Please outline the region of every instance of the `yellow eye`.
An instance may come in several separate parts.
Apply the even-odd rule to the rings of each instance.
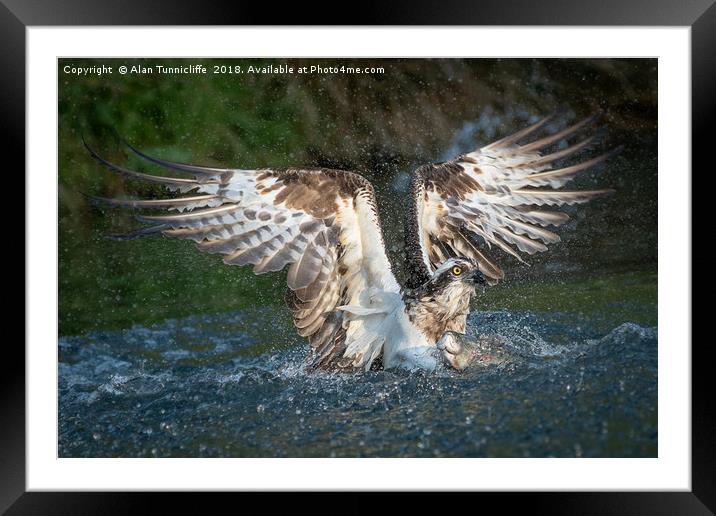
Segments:
[[[462,268],[459,266],[455,266],[452,268],[452,272],[455,276],[459,276],[462,272]]]

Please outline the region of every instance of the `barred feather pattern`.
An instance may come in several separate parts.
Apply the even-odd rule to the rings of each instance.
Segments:
[[[288,268],[286,301],[293,314],[294,323],[299,334],[308,338],[313,350],[311,366],[322,368],[367,369],[380,354],[384,343],[382,336],[369,330],[373,321],[338,308],[345,305],[354,306],[368,301],[360,295],[371,289],[399,296],[400,290],[385,251],[372,185],[358,174],[330,169],[270,169],[252,170],[212,168],[171,162],[152,157],[128,145],[133,152],[160,167],[191,174],[192,178],[157,176],[137,172],[109,162],[87,147],[95,159],[111,170],[130,178],[162,184],[170,191],[189,196],[164,199],[94,199],[105,204],[142,209],[159,209],[170,213],[137,215],[137,219],[148,226],[117,238],[130,238],[158,233],[172,237],[194,241],[201,251],[221,254],[225,263],[231,265],[252,265],[256,275]]]
[[[609,194],[612,190],[568,191],[560,189],[581,172],[588,170],[616,153],[619,149],[560,168],[552,168],[557,161],[575,155],[588,148],[594,141],[593,135],[551,153],[543,153],[549,146],[579,134],[591,125],[595,117],[590,117],[560,131],[540,137],[530,143],[519,143],[542,129],[552,117],[548,117],[512,135],[447,162],[422,166],[415,171],[411,184],[412,204],[406,222],[406,250],[410,277],[407,284],[411,289],[426,281],[439,265],[449,257],[464,256],[474,259],[489,283],[494,284],[504,277],[503,271],[486,252],[496,248],[524,263],[523,252],[529,255],[547,250],[549,244],[557,243],[561,238],[549,227],[557,227],[568,220],[568,215],[559,211],[540,208],[578,204]]]

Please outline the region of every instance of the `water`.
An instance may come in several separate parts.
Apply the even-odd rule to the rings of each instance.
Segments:
[[[608,457],[654,457],[657,453],[657,328],[567,313],[490,311],[471,313],[468,333],[499,335],[505,339],[504,347],[462,374],[445,369],[432,374],[377,371],[353,375],[306,372],[304,363],[308,345],[293,333],[287,318],[275,315],[275,307],[169,321],[156,325],[59,339],[59,457]]]

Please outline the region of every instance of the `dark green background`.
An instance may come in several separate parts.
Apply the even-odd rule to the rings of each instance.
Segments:
[[[249,268],[225,267],[218,256],[199,253],[191,243],[161,237],[122,242],[104,239],[104,235],[137,227],[131,213],[94,207],[82,194],[109,196],[162,196],[159,188],[123,180],[94,162],[82,145],[82,136],[107,159],[138,170],[163,173],[126,154],[116,135],[121,135],[148,153],[172,160],[231,167],[327,166],[357,171],[375,183],[390,255],[402,275],[402,220],[406,197],[392,185],[405,183],[405,175],[420,164],[441,159],[458,132],[470,121],[498,119],[500,123],[474,133],[474,148],[522,127],[530,116],[541,116],[561,108],[565,123],[600,110],[607,132],[598,148],[625,145],[623,153],[569,185],[582,188],[611,187],[618,191],[613,197],[568,210],[574,219],[560,231],[563,241],[541,255],[530,257],[531,268],[493,252],[508,275],[503,283],[480,296],[474,307],[613,313],[616,319],[656,325],[657,203],[657,62],[653,59],[506,59],[258,60],[164,59],[160,60],[66,59],[59,61],[59,335],[81,334],[91,330],[128,327],[191,314],[229,311],[256,305],[281,305],[285,285],[282,273],[255,277]],[[295,67],[317,62],[323,66],[383,66],[386,73],[370,75],[108,75],[79,77],[63,73],[63,66],[157,64],[252,65],[290,63]]]

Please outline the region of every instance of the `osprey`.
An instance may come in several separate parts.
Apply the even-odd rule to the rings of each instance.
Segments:
[[[550,116],[516,133],[443,163],[424,165],[413,172],[406,221],[406,255],[408,279],[402,288],[394,275],[385,248],[372,183],[354,172],[321,168],[256,169],[252,170],[207,167],[172,162],[147,155],[126,142],[131,151],[151,163],[168,169],[191,174],[192,178],[156,176],[130,170],[106,161],[84,143],[93,157],[111,170],[131,178],[162,184],[169,190],[186,196],[150,200],[95,199],[116,206],[174,210],[172,214],[137,216],[146,226],[118,238],[160,234],[194,241],[201,251],[223,254],[226,265],[252,265],[256,275],[281,270],[288,266],[286,299],[299,335],[307,337],[311,345],[310,364],[317,369],[367,370],[375,363],[390,368],[434,370],[441,360],[460,370],[466,361],[455,337],[465,333],[466,320],[476,284],[496,284],[505,274],[481,247],[494,247],[522,261],[521,253],[533,254],[547,249],[546,245],[561,239],[546,227],[562,225],[569,217],[565,213],[537,207],[581,204],[612,190],[568,191],[559,189],[576,175],[609,157],[612,152],[558,169],[551,167],[556,161],[579,152],[592,142],[593,136],[550,153],[543,150],[586,129],[594,117],[525,144],[519,142],[543,129]]]

